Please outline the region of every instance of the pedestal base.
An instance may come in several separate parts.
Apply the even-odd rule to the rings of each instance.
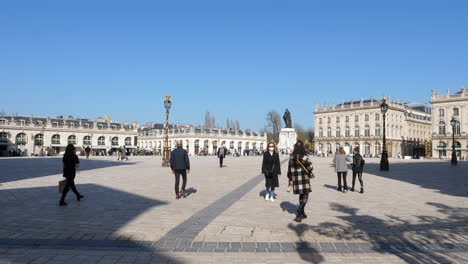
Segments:
[[[294,128],[282,128],[279,135],[279,140],[278,149],[281,151],[285,151],[286,153],[290,153],[292,152],[294,148],[294,144],[296,143],[297,139],[297,134]]]

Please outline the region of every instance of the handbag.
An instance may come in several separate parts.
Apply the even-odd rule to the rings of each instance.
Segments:
[[[298,159],[296,159],[297,161],[301,166],[306,173],[310,178],[315,178],[315,176],[312,172],[312,171],[307,170],[306,166]]]
[[[67,181],[65,178],[64,180],[60,180],[58,185],[59,193],[63,193],[63,191],[66,185],[66,181]]]

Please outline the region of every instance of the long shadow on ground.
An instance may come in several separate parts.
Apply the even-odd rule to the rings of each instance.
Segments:
[[[126,261],[134,262],[179,263],[178,261],[171,258],[155,252],[152,241],[140,241],[119,235],[117,231],[151,208],[166,204],[166,202],[147,198],[139,195],[105,187],[93,184],[78,184],[77,188],[86,198],[78,202],[71,191],[67,197],[68,206],[58,207],[59,194],[56,186],[16,189],[17,193],[21,194],[7,200],[0,200],[1,213],[0,226],[0,248],[16,250],[16,259],[4,259],[9,255],[0,255],[0,261],[11,261],[15,263],[29,263],[33,261],[47,261],[47,255],[38,253],[28,254],[29,249],[75,250],[73,254],[83,261],[96,261],[114,251],[126,251],[130,253],[126,257],[121,254],[116,257]],[[0,197],[8,197],[8,190],[0,190]],[[100,252],[103,254],[89,253],[91,251]]]
[[[62,157],[54,157],[52,158],[16,158],[0,159],[0,183],[4,183],[12,181],[22,180],[41,177],[58,174],[62,174]],[[123,161],[115,161],[87,159],[80,159],[80,166],[78,171],[83,171],[125,165],[132,165],[136,164],[135,162]]]

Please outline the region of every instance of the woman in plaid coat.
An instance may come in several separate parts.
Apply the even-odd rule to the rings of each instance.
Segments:
[[[311,192],[310,179],[312,175],[312,164],[309,158],[302,142],[303,141],[298,140],[294,147],[294,149],[289,162],[288,169],[288,178],[293,189],[294,194],[299,194],[299,206],[297,210],[296,215],[295,221],[301,222],[303,218],[307,218],[304,209],[308,201],[309,192]]]

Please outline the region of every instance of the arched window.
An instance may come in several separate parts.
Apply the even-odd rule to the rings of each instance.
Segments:
[[[18,135],[17,133],[16,140],[16,144],[19,145],[26,145],[26,134],[24,133],[19,133]]]
[[[119,141],[118,137],[113,137],[111,141],[112,146],[118,146],[119,145]]]
[[[340,147],[340,145],[341,144],[337,143],[335,145],[335,150],[338,151]]]
[[[375,120],[378,121],[380,120],[380,116],[377,112],[375,115]]]
[[[210,141],[206,140],[204,142],[204,147],[205,151],[208,151],[209,147],[209,142]]]
[[[216,140],[212,141],[212,143],[214,151],[216,151],[218,147],[218,142],[219,141]]]
[[[132,144],[132,142],[131,137],[126,137],[125,140],[125,146],[131,146]]]
[[[375,129],[375,136],[379,137],[381,134],[381,129],[379,125],[377,125]]]
[[[263,150],[264,150],[264,143],[260,143],[260,149]]]
[[[52,136],[52,144],[60,144],[60,135],[56,134]]]
[[[439,123],[439,134],[446,134],[446,129],[445,122],[441,121]]]
[[[70,135],[68,138],[68,144],[71,144],[75,145],[76,143],[76,136],[74,135]]]
[[[345,129],[345,137],[350,137],[350,129],[351,128],[347,127]]]
[[[381,153],[381,147],[380,143],[376,142],[375,145],[375,151],[374,155],[380,155]]]
[[[255,152],[257,149],[257,144],[258,143],[254,142],[252,144],[252,148]]]
[[[91,145],[91,137],[89,136],[85,136],[83,139],[83,145],[87,145],[85,146]]]
[[[319,143],[318,147],[320,151],[323,151],[323,144]]]
[[[238,151],[241,152],[242,148],[242,142],[238,142]]]
[[[323,136],[323,128],[319,128],[319,137],[322,138]]]
[[[332,137],[332,131],[331,127],[328,127],[327,130],[327,137]]]
[[[461,148],[461,143],[457,141],[456,140],[454,144],[455,148]]]
[[[360,135],[360,130],[359,126],[356,126],[355,128],[354,135],[355,137],[359,137]]]
[[[454,134],[460,134],[460,123],[457,119],[457,121],[455,121],[454,132]]]
[[[43,145],[43,134],[36,134],[35,139],[35,140],[34,144],[37,145]]]
[[[370,137],[370,128],[367,124],[365,127],[365,135],[366,137]]]
[[[370,155],[370,144],[366,142],[364,146],[364,154],[366,155]]]
[[[231,141],[230,143],[230,147],[228,148],[233,149],[234,149],[234,141]]]
[[[245,148],[246,150],[250,150],[250,142],[246,142],[245,144]]]
[[[329,143],[327,143],[327,153],[331,153],[332,149],[332,145]]]
[[[189,140],[186,140],[186,146],[185,146],[187,151],[191,150],[190,149]]]
[[[360,144],[357,142],[355,142],[354,145],[355,149],[356,147],[359,148],[360,148]]]
[[[340,133],[340,127],[337,127],[335,131],[335,133],[336,137],[340,137],[341,136]]]
[[[149,143],[149,148],[152,148],[153,146],[153,142],[151,140]]]
[[[105,145],[105,137],[104,136],[100,136],[99,138],[98,136],[98,145]]]
[[[162,147],[162,141],[159,141],[158,144],[158,149],[161,149]]]

